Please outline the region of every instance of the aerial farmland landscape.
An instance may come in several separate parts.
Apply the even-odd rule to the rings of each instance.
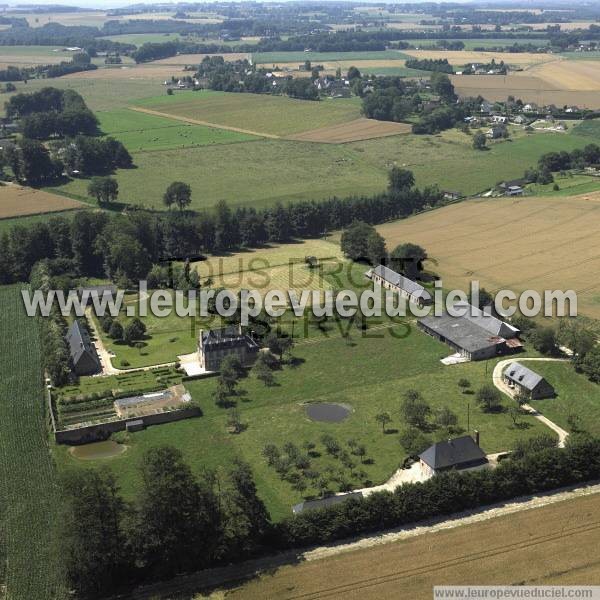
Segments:
[[[600,3],[557,0],[377,3],[329,0],[272,2],[73,2],[0,5],[0,600],[135,600],[266,599],[599,598],[600,393]]]

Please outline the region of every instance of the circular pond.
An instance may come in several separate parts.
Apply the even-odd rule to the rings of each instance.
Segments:
[[[351,407],[345,404],[331,403],[316,403],[306,405],[306,411],[308,416],[311,420],[323,422],[334,423],[341,422],[347,418],[351,412]]]
[[[93,460],[109,458],[121,455],[127,450],[127,446],[109,440],[107,441],[98,442],[77,446],[70,448],[69,453],[75,458],[82,460]]]

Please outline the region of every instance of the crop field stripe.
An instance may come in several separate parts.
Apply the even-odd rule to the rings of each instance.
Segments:
[[[280,139],[280,136],[272,134],[258,132],[235,127],[223,125],[171,114],[143,108],[139,107],[131,107],[131,110],[152,115],[163,117],[178,121],[210,127],[217,129],[221,129],[262,137],[274,139]]]
[[[0,470],[0,505],[4,530],[1,537],[5,547],[2,554],[6,557],[6,600],[62,599],[67,595],[62,587],[61,570],[57,563],[58,554],[53,546],[58,502],[58,490],[54,465],[51,458],[46,427],[40,348],[36,321],[24,313],[19,286],[0,288],[0,328],[3,333],[0,337]]]
[[[322,589],[315,592],[311,592],[285,597],[289,600],[310,600],[331,597],[338,597],[342,594],[383,584],[397,581],[434,572],[451,567],[455,567],[484,558],[491,558],[502,555],[515,550],[520,550],[533,547],[550,542],[600,529],[600,520],[592,523],[588,523],[571,528],[565,528],[560,531],[531,538],[527,540],[511,543],[487,550],[461,556],[421,567],[395,571],[384,575],[359,580],[349,583]]]

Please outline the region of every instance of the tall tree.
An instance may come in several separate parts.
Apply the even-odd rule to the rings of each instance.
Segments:
[[[180,451],[172,447],[165,446],[152,448],[143,455],[141,468],[142,482],[137,514],[132,532],[138,558],[144,568],[155,577],[168,577],[181,572],[200,569],[212,563],[221,542],[221,515],[217,499],[208,482],[196,480]]]
[[[177,206],[181,211],[191,203],[191,187],[187,184],[183,182],[175,181],[168,186],[163,196],[163,203],[169,208],[173,205]]]
[[[107,595],[131,579],[133,568],[132,554],[124,530],[124,522],[130,510],[121,497],[113,476],[108,471],[92,470],[70,471],[63,479],[62,488],[64,493],[63,516],[60,540],[62,549],[62,555],[69,583],[77,593],[86,598],[94,598]]]

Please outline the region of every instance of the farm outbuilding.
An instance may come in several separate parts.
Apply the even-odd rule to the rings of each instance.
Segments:
[[[555,396],[555,389],[542,376],[518,362],[513,362],[509,364],[504,372],[504,381],[510,387],[532,399],[536,399],[549,398]]]
[[[397,292],[401,296],[420,306],[424,306],[433,304],[433,300],[431,295],[423,286],[383,265],[379,265],[373,269],[368,271],[365,275],[375,283],[387,289]]]
[[[91,341],[87,331],[78,321],[74,321],[68,331],[66,338],[70,353],[74,372],[78,375],[89,375],[97,373],[101,370],[101,364],[95,348]]]
[[[421,330],[445,343],[458,352],[463,357],[469,360],[483,360],[522,349],[522,345],[518,338],[519,330],[507,323],[472,306],[465,303],[456,303],[454,309],[462,308],[463,316],[454,316],[448,313],[438,316],[430,316],[419,320],[418,325]]]

